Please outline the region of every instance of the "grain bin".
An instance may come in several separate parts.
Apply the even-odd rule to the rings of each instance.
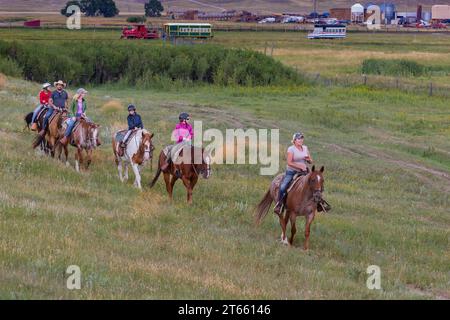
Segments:
[[[351,18],[352,22],[358,23],[362,23],[364,20],[364,6],[363,6],[359,3],[355,3],[351,8]]]

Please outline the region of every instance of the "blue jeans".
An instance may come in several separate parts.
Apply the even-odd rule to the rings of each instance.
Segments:
[[[280,185],[280,187],[278,201],[282,201],[282,200],[285,196],[289,185],[297,171],[289,169],[287,169],[285,173],[285,175]]]
[[[48,124],[48,122],[54,111],[54,109],[53,108],[49,108],[49,109],[46,114],[44,121],[44,123],[43,127],[46,128]]]
[[[72,131],[74,128],[77,121],[76,119],[70,118],[67,122],[67,127],[65,132],[65,136],[68,137],[71,135]],[[80,118],[81,116],[81,114],[78,114],[74,117],[76,118]],[[90,122],[90,119],[86,118],[87,119],[85,120]]]
[[[36,120],[36,118],[41,108],[42,107],[44,106],[40,104],[34,109],[31,123],[34,123]]]

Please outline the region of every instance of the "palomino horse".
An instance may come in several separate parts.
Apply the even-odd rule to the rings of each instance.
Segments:
[[[181,151],[177,158],[182,159],[181,163],[171,161],[167,169],[164,171],[160,170],[162,165],[166,160],[166,156],[162,150],[160,153],[157,172],[149,187],[154,186],[162,171],[163,172],[166,188],[169,195],[169,199],[173,200],[173,188],[175,183],[179,178],[176,173],[177,168],[180,173],[181,179],[187,191],[187,201],[190,205],[192,202],[192,196],[193,190],[198,180],[199,174],[202,174],[203,178],[208,179],[211,173],[211,167],[210,169],[211,159],[208,153],[206,155],[204,149],[192,146],[185,146]],[[190,154],[190,158],[188,154],[185,158],[183,154],[185,151]],[[198,155],[201,155],[201,162],[198,158]]]
[[[67,111],[65,110],[61,111],[56,109],[54,113],[49,120],[46,132],[43,136],[37,135],[33,143],[33,149],[40,145],[45,140],[48,150],[53,158],[55,154],[55,150],[58,140],[62,138],[63,132],[61,130],[63,122],[67,117]],[[38,130],[41,130],[45,116],[45,112],[37,118]],[[66,155],[66,162],[67,160],[67,153]]]
[[[305,227],[305,236],[304,249],[308,251],[309,245],[310,227],[316,213],[318,204],[322,199],[324,180],[323,175],[324,169],[323,165],[319,171],[315,171],[315,166],[313,166],[311,172],[307,175],[302,177],[294,182],[286,198],[286,212],[283,217],[283,212],[280,214],[279,219],[282,230],[281,239],[282,243],[292,245],[296,230],[296,216],[305,216],[306,220]],[[280,174],[273,180],[269,189],[259,204],[256,209],[256,221],[258,225],[267,214],[273,201],[277,201],[278,197],[279,185],[284,175]],[[286,235],[286,230],[289,219],[291,224],[291,236],[288,243]]]
[[[113,135],[112,142],[113,150],[117,167],[118,167],[119,177],[122,182],[128,180],[128,165],[130,164],[135,175],[135,179],[134,186],[142,190],[141,183],[141,179],[139,167],[143,165],[148,160],[152,159],[154,147],[152,143],[153,133],[151,135],[146,129],[139,129],[134,132],[125,149],[123,156],[118,156],[118,149],[120,142],[116,140],[121,131],[117,132]],[[125,176],[122,175],[123,165],[125,170]]]
[[[101,144],[98,135],[100,126],[96,124],[81,118],[75,126],[69,138],[70,144],[78,149],[75,155],[75,168],[77,172],[80,172],[80,167],[83,163],[83,149],[86,152],[87,158],[85,169],[88,169],[90,164],[92,160],[92,152],[95,148]]]

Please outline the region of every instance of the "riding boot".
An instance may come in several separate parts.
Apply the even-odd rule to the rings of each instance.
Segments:
[[[283,200],[282,202],[281,200],[277,202],[274,208],[274,213],[278,215],[280,215],[282,210],[283,204]]]
[[[322,212],[322,211],[326,213],[330,211],[331,210],[331,206],[328,202],[323,199],[318,203],[317,210],[318,212]]]
[[[97,146],[100,146],[102,143],[100,139],[98,138],[97,137],[96,142]]]

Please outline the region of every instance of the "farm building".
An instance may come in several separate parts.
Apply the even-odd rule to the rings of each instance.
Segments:
[[[351,21],[357,23],[362,23],[364,20],[364,13],[365,11],[364,6],[358,3],[355,3],[351,8]]]
[[[431,18],[434,20],[443,20],[450,19],[450,5],[433,5],[431,8]]]
[[[351,20],[351,8],[334,8],[330,9],[330,16],[339,20]]]

